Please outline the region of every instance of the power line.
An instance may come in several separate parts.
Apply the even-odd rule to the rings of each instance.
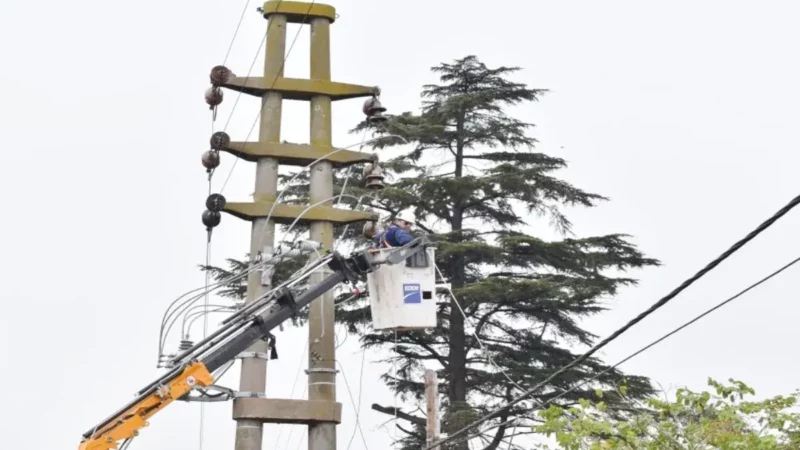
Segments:
[[[247,1],[243,9],[238,23],[236,27],[228,49],[223,60],[222,65],[225,65],[230,54],[235,40],[237,36],[245,15],[248,7],[250,3],[250,0]]]
[[[573,361],[552,374],[544,380],[511,401],[504,406],[464,427],[438,442],[438,447],[477,426],[499,416],[503,412],[525,399],[542,387],[563,373],[581,363],[648,316],[663,306],[696,281],[712,270],[723,261],[729,257],[743,246],[769,227],[800,203],[800,196],[797,196],[772,216],[702,269],[671,292],[629,322]],[[428,450],[434,448],[434,446],[424,448]]]
[[[312,0],[301,22],[297,32],[287,52],[282,61],[280,68],[277,72],[271,85],[268,91],[271,91],[274,87],[277,80],[282,72],[302,29],[305,24],[309,14],[315,3],[315,0]],[[259,110],[253,123],[244,141],[247,142],[255,127],[258,121],[264,106],[266,105],[266,101]],[[239,159],[237,155],[227,177],[220,190],[221,194],[226,186]],[[269,22],[267,33],[268,33],[270,24],[273,22]],[[264,40],[266,40],[267,35],[265,32]],[[238,95],[241,96],[241,90]],[[241,149],[239,153],[241,154]]]
[[[697,322],[708,315],[725,306],[757,287],[786,270],[800,261],[800,256],[787,264],[744,289],[690,320],[645,346],[608,368],[575,386],[563,392],[557,396],[547,400],[544,405],[545,406],[593,380],[616,368],[648,350],[681,331]]]
[[[354,399],[353,394],[346,376],[346,372],[343,366],[339,360],[334,361],[339,365],[348,393],[352,405],[354,409],[358,411],[356,417],[356,423],[355,430],[359,432],[364,446],[364,450],[368,450],[368,445],[362,428],[360,424],[360,403],[357,407]],[[361,391],[359,391],[359,403],[360,401]],[[363,364],[362,366],[362,372],[363,370]]]
[[[198,449],[203,450],[204,436],[205,404],[201,403],[200,407],[199,430]],[[207,313],[210,302],[209,295],[210,271],[206,270],[204,292],[205,292],[203,309]],[[209,227],[207,234],[206,244],[205,265],[207,269],[210,266],[211,250],[211,230]],[[203,330],[203,338],[206,339],[208,332],[208,314],[204,315]],[[211,173],[208,178],[208,194],[210,197],[212,188],[211,179]],[[212,121],[212,130],[213,128],[213,119]]]
[[[743,289],[734,295],[710,308],[643,347],[611,366],[579,383],[542,403],[542,407],[546,407],[558,399],[572,392],[618,367],[650,349],[714,312],[731,303],[735,300],[788,269],[800,261],[800,257],[798,257],[754,283]],[[470,439],[473,437],[468,437],[465,439]]]
[[[363,432],[360,425],[360,417],[362,400],[363,388],[363,377],[364,373],[365,359],[366,349],[362,349],[361,356],[361,365],[359,379],[359,388],[357,406],[355,407],[356,411],[356,425],[354,428],[353,433],[348,443],[347,450],[349,450],[355,438],[357,432],[361,431],[362,434],[362,440],[363,438]],[[364,443],[366,447],[366,443],[364,442]]]
[[[491,366],[492,366],[499,372],[516,388],[523,392],[526,390],[516,382],[508,375],[506,370],[498,365],[475,330],[473,328],[472,333],[473,337],[475,338],[481,349],[485,354]],[[471,322],[452,290],[449,286],[445,286],[446,289],[459,310],[466,323]],[[444,276],[438,265],[434,263],[434,267],[440,278],[444,283],[445,279]]]
[[[296,372],[296,376],[291,389],[290,394],[290,398],[293,398],[296,386],[299,379],[300,374],[302,370],[303,362],[303,358],[308,348],[309,337],[308,336],[303,348],[303,352],[299,360],[299,364]],[[279,427],[278,433],[275,442],[275,448],[277,449],[279,446],[279,441],[284,429],[284,423],[281,423]],[[289,441],[287,440],[287,446]]]
[[[269,21],[263,37],[256,51],[252,62],[245,77],[245,85],[249,78],[254,66],[261,52],[261,50],[265,43],[273,22]],[[242,91],[239,91],[222,132],[226,131],[230,123],[236,108],[242,95]],[[242,17],[237,27],[234,36],[234,40],[238,31],[250,0],[248,0],[242,13]],[[227,61],[227,59],[233,44],[233,40],[232,40],[224,61]],[[283,0],[279,0],[276,6],[276,10],[278,10]]]

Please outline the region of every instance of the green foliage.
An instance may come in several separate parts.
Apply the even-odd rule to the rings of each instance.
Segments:
[[[520,68],[512,67],[489,68],[473,55],[432,68],[441,82],[423,86],[421,111],[400,113],[382,124],[360,123],[352,132],[373,137],[369,147],[380,154],[388,185],[376,198],[366,198],[361,169],[346,169],[336,172],[334,194],[346,191],[342,204],[353,208],[360,203],[389,217],[407,208],[416,214],[418,232],[426,232],[438,245],[436,264],[452,286],[467,318],[446,292],[438,292],[438,326],[433,329],[399,334],[372,331],[370,311],[365,295],[346,302],[347,294],[337,298],[336,317],[350,332],[360,334],[363,347],[386,350],[396,371],[385,374],[382,379],[403,401],[418,402],[423,398],[423,370],[427,364],[439,367],[445,433],[509,401],[519,393],[515,386],[532,386],[577,357],[581,346],[590,345],[596,337],[580,327],[579,320],[605,310],[605,304],[621,287],[636,284],[626,271],[659,264],[641,253],[624,234],[582,237],[572,236],[572,226],[563,209],[568,206],[591,207],[606,199],[558,179],[557,172],[567,166],[563,159],[535,151],[536,140],[528,134],[534,126],[508,115],[507,108],[536,102],[547,91],[509,80]],[[592,357],[543,389],[535,398],[542,402],[602,371],[594,386],[577,389],[557,400],[566,406],[593,394],[595,388],[617,384],[624,375]],[[514,430],[527,430],[535,420],[528,407],[520,405],[497,419],[484,450],[496,450]],[[305,204],[308,198],[308,173],[282,177],[283,201]],[[629,395],[637,398],[653,392],[647,379],[629,375]],[[404,448],[420,448],[423,435],[413,427],[401,443]],[[562,238],[550,241],[530,233],[547,226],[559,232]],[[358,239],[358,227],[349,227],[347,236],[337,227],[337,237],[346,240]],[[606,401],[615,406],[619,399],[611,395]],[[515,426],[499,424],[513,419]]]
[[[372,205],[390,215],[407,208],[414,210],[420,228],[438,244],[436,263],[451,285],[467,317],[464,321],[457,306],[444,291],[439,293],[439,324],[436,329],[397,335],[370,330],[368,304],[356,301],[340,305],[336,316],[362,335],[363,346],[387,349],[399,373],[384,375],[384,382],[402,398],[416,402],[423,397],[422,374],[425,364],[435,363],[441,370],[445,431],[459,428],[464,418],[477,417],[512,399],[519,392],[513,385],[532,386],[578,356],[570,346],[590,345],[596,337],[579,326],[579,320],[605,310],[604,303],[623,286],[636,284],[624,271],[659,264],[656,260],[644,256],[623,234],[577,238],[571,235],[572,225],[564,212],[564,206],[593,207],[605,197],[582,190],[558,178],[556,173],[567,166],[563,159],[535,151],[536,140],[527,134],[533,126],[505,113],[508,107],[537,101],[545,92],[508,79],[520,69],[513,67],[490,68],[472,56],[433,67],[441,83],[423,86],[421,112],[405,112],[380,125],[363,122],[353,132],[369,131],[379,138],[370,145],[381,154],[389,153],[382,164],[394,180]],[[599,359],[590,359],[542,390],[537,399],[542,401],[607,368]],[[542,218],[565,238],[551,242],[530,234],[531,227],[540,227]],[[484,444],[488,450],[497,448],[514,429],[499,425]],[[519,408],[496,420],[495,425],[513,418],[522,427],[533,420],[526,408]],[[646,378],[631,376],[630,395],[641,396],[653,392]],[[598,378],[597,387],[613,385],[624,375],[612,369]],[[560,401],[567,405],[592,392],[593,386],[564,396]],[[403,443],[406,448],[420,448],[418,436],[410,435]]]
[[[603,402],[583,399],[575,406],[568,408],[553,406],[538,414],[544,422],[532,427],[533,431],[554,437],[562,450],[663,450],[680,449],[709,450],[792,450],[800,448],[800,414],[796,408],[800,395],[778,396],[758,401],[749,399],[756,394],[752,388],[741,382],[730,379],[727,385],[709,379],[711,391],[695,392],[685,388],[678,389],[674,401],[652,397],[641,400],[628,397],[624,388],[617,391],[635,412],[620,421],[610,415],[611,407]],[[537,445],[536,449],[548,449],[548,445]]]

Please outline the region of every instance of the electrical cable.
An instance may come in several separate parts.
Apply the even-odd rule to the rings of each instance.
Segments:
[[[482,350],[486,355],[489,362],[497,370],[516,388],[523,392],[526,390],[512,379],[503,368],[499,367],[492,357],[482,341],[474,330],[472,330],[472,334],[478,343]],[[469,322],[469,320],[462,306],[461,306],[451,288],[449,286],[445,288],[449,293],[454,302],[457,306],[465,322]],[[440,279],[445,280],[443,274],[434,261],[434,266],[436,271],[439,275]]]
[[[348,166],[346,174],[345,174],[343,186],[341,192],[343,194],[345,193],[348,183],[351,177],[352,165]],[[363,148],[366,137],[367,129],[365,129],[362,135],[361,142],[359,149],[359,153]],[[345,227],[341,235],[340,234],[340,239],[345,237],[347,232],[349,229],[350,224],[348,223]],[[339,239],[336,239],[333,243],[331,250],[335,252]],[[340,206],[344,198],[345,197],[340,197],[336,207]],[[354,210],[358,208],[358,203],[354,209]]]
[[[525,399],[542,387],[560,375],[584,361],[648,316],[663,306],[696,281],[712,270],[723,261],[729,257],[762,232],[767,229],[779,219],[800,203],[800,196],[797,196],[781,209],[703,268],[645,311],[640,314],[585,353],[552,374],[544,380],[511,401],[504,406],[480,418],[448,436],[437,444],[438,445],[448,442],[477,426],[499,416],[503,412]],[[423,450],[429,450],[433,448],[429,446]]]
[[[709,315],[725,306],[786,270],[800,261],[800,256],[790,262],[730,297],[714,306],[710,308],[643,347],[609,367],[598,373],[563,391],[558,395],[551,398],[542,403],[542,407],[546,407],[551,404],[556,400],[572,392],[627,362],[657,345]],[[475,436],[470,436],[455,443],[456,444],[473,438]]]
[[[364,439],[360,424],[360,415],[362,402],[363,386],[363,378],[365,363],[365,358],[366,350],[362,348],[361,369],[360,367],[359,384],[358,401],[355,407],[356,413],[356,427],[354,427],[353,433],[351,437],[346,450],[350,450],[351,446],[358,431],[361,431],[362,439]],[[366,447],[366,442],[364,442],[364,443]]]
[[[184,336],[189,336],[191,328],[196,321],[202,317],[207,322],[209,315],[213,313],[225,312],[229,312],[235,309],[229,306],[223,306],[217,308],[204,311],[197,312],[193,314],[191,319],[187,322],[186,329]],[[207,335],[207,333],[204,333],[204,339]]]
[[[340,361],[336,360],[336,364],[338,364],[344,380],[348,393],[352,405],[355,411],[357,408],[360,412],[360,402],[358,409],[357,407],[354,399],[353,394],[346,376],[346,373],[344,368]],[[363,445],[365,450],[368,450],[368,445],[361,426],[360,425],[359,416],[357,412],[355,430],[359,431],[361,436]],[[359,393],[359,400],[360,398],[360,391]]]
[[[205,405],[201,403],[200,408],[199,431],[199,442],[198,449],[202,450],[204,441],[204,429]],[[210,267],[211,243],[212,232],[210,227],[207,232],[205,263],[205,267]],[[204,310],[207,311],[210,303],[209,294],[210,273],[206,269],[205,276],[205,283]],[[207,314],[203,316],[204,318],[204,330],[203,337],[206,338],[208,330],[208,316]],[[211,183],[213,172],[208,175],[208,195],[210,196],[212,187]],[[212,116],[212,131],[214,121]]]
[[[160,331],[159,355],[163,355],[163,347],[167,336],[172,325],[167,325],[170,319],[173,319],[173,324],[177,320],[177,316],[173,318],[175,314],[179,315],[186,310],[181,308],[187,307],[208,293],[212,292],[228,284],[246,276],[259,268],[267,262],[261,262],[251,266],[242,272],[231,276],[209,286],[210,288],[183,301],[176,309],[171,312],[173,306],[181,300],[184,296],[205,289],[202,287],[191,290],[183,294],[173,301],[168,307],[163,316]]]
[[[385,137],[379,137],[364,141],[363,139],[359,142],[347,146],[342,148],[338,148],[318,158],[305,166],[288,180],[285,187],[279,192],[277,197],[270,209],[264,221],[261,234],[262,237],[258,247],[263,247],[263,237],[265,234],[266,226],[272,215],[277,204],[279,204],[285,194],[291,186],[291,185],[304,170],[309,169],[315,164],[322,161],[339,152],[347,150],[356,146],[361,146],[358,148],[363,148],[363,145]],[[397,135],[386,135],[389,136],[399,138],[407,143],[407,140],[401,136]]]
[[[245,77],[244,84],[246,85],[254,66],[257,61],[263,47],[266,42],[267,38],[273,22],[268,20],[267,28],[256,51],[252,62]],[[226,132],[243,92],[238,90],[237,96],[232,107],[225,125],[222,132]],[[276,11],[279,7],[283,0],[279,0],[276,6]],[[246,11],[247,4],[245,7],[245,11]],[[244,16],[244,10],[242,16]],[[238,31],[238,25],[237,27],[237,33]],[[241,24],[240,20],[239,26]],[[232,47],[233,42],[231,42]],[[249,6],[249,0],[248,1]]]
[[[394,396],[394,426],[393,428],[394,434],[393,438],[395,443],[398,441],[398,426],[397,428],[398,415],[397,394],[395,391]],[[395,358],[393,362],[393,375],[396,381],[398,379],[397,368],[397,358]],[[395,328],[394,333],[394,345],[393,352],[397,355],[397,346],[398,340],[397,335],[397,331]]]
[[[293,427],[292,427],[287,438],[286,446],[288,449],[288,446],[295,429],[297,428]],[[304,388],[303,392],[300,397],[300,398],[304,398],[306,394],[308,389],[308,385],[306,384]],[[300,441],[298,445],[298,449],[299,449],[301,442],[302,444],[303,436],[301,435]]]
[[[212,349],[211,347],[200,350],[202,347],[210,345],[219,345],[222,339],[230,339],[234,333],[239,332],[245,317],[251,314],[261,314],[275,299],[273,294],[283,288],[290,288],[303,280],[309,276],[320,267],[328,262],[333,257],[326,257],[321,260],[315,260],[313,265],[302,273],[285,281],[278,286],[258,297],[252,302],[229,317],[222,322],[223,326],[212,335],[218,340],[210,342],[207,338],[196,344],[191,351],[186,351],[172,358],[170,362],[178,365],[185,364],[189,358],[202,359],[201,356]]]
[[[508,447],[509,450],[513,449],[513,442],[515,434],[513,434],[512,434],[510,438],[509,444]],[[516,425],[516,422],[514,422],[514,425]],[[514,428],[515,427],[512,427],[512,431]],[[513,431],[511,432],[513,433]]]
[[[159,355],[162,356],[167,337],[173,326],[179,318],[181,314],[185,312],[187,308],[191,307],[193,303],[202,298],[208,293],[212,292],[230,283],[248,275],[259,268],[262,264],[257,264],[238,274],[230,277],[212,285],[214,287],[208,290],[198,294],[185,300],[173,311],[169,312],[170,308],[165,312],[165,316],[162,318],[162,322],[160,334]],[[184,294],[175,301],[186,295]],[[201,289],[200,288],[193,291]]]
[[[688,321],[645,346],[611,366],[556,396],[546,401],[544,407],[550,404],[555,400],[596,379],[648,350],[714,312],[725,306],[791,267],[800,261],[800,256],[775,271],[723,301]]]
[[[301,22],[297,32],[287,52],[282,61],[281,65],[274,78],[268,91],[272,90],[283,71],[286,63],[300,34],[309,14],[315,3],[315,0],[312,0]],[[256,117],[244,141],[247,142],[255,127],[258,122],[264,107],[268,103],[264,101],[256,116]],[[240,158],[237,155],[227,177],[226,178],[220,190],[220,194],[223,192],[236,166],[236,164]],[[265,33],[264,38],[257,54],[260,53],[260,50],[266,40],[270,25],[274,22],[270,21],[267,28],[267,33]],[[242,92],[239,90],[239,96],[237,96],[237,104]],[[228,122],[230,122],[230,116]]]
[[[191,318],[196,316],[205,314],[210,311],[206,310],[206,305],[194,305],[188,308],[187,308],[183,315],[182,323],[181,328],[181,336],[188,336],[187,327],[187,321]],[[235,306],[215,304],[209,304],[207,308],[220,308],[235,309]],[[201,308],[205,310],[202,311],[193,311]]]
[[[243,9],[238,23],[236,27],[232,38],[222,63],[223,67],[225,65],[230,54],[235,40],[237,36],[247,10],[251,0],[247,0],[247,1]]]
[[[303,359],[308,349],[309,337],[307,337],[307,341],[303,348],[303,352],[301,355],[299,364],[296,372],[296,376],[291,389],[290,394],[290,398],[294,398],[294,393],[303,365]],[[279,446],[279,441],[284,429],[284,423],[281,423],[279,427],[278,433],[275,442],[276,443],[275,448],[277,449]],[[288,445],[288,439],[287,442]]]
[[[292,230],[303,216],[312,209],[322,204],[333,200],[338,198],[345,197],[349,197],[356,200],[356,201],[360,201],[359,197],[347,194],[339,194],[322,200],[308,206],[300,213],[291,224],[285,233],[288,234]]]
[[[163,357],[163,347],[170,332],[172,327],[178,319],[180,315],[186,312],[188,308],[191,308],[190,304],[203,297],[204,293],[201,293],[183,301],[175,310],[170,313],[162,320],[162,324],[172,318],[172,322],[167,325],[162,325],[161,338],[159,353]],[[214,284],[214,288],[207,291],[212,292],[228,283],[245,276],[276,259],[284,257],[282,253],[277,253],[271,257],[252,266],[240,273]],[[256,302],[272,294],[280,287],[286,286],[286,284],[294,281],[293,277],[307,268],[312,263],[308,263],[302,268],[293,274],[286,282],[264,294],[239,311],[239,313],[252,312],[252,308],[257,307]],[[318,264],[325,264],[330,258],[313,261]],[[170,305],[172,306],[179,300],[187,294],[183,294]],[[189,292],[198,290],[203,288],[199,288]],[[301,281],[305,276],[300,278]],[[174,318],[171,317],[176,314]]]

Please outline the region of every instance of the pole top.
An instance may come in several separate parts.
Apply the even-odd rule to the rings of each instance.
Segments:
[[[269,16],[277,14],[286,15],[288,23],[294,23],[301,24],[305,23],[310,24],[312,18],[323,18],[328,19],[332,24],[335,20],[337,15],[334,7],[326,4],[276,0],[272,0],[264,3],[262,11],[264,17],[269,19]]]

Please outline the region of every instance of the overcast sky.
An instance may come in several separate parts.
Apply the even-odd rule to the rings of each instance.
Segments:
[[[205,231],[200,222],[207,182],[200,160],[210,133],[210,113],[203,100],[210,68],[222,62],[244,1],[32,2],[16,0],[0,16],[3,153],[0,188],[4,194],[0,239],[0,296],[4,309],[0,317],[0,385],[5,389],[0,418],[5,448],[32,450],[78,447],[81,433],[111,413],[159,372],[155,367],[157,331],[163,309],[176,296],[204,282],[196,266],[203,262]],[[535,122],[540,150],[570,161],[563,178],[612,199],[598,208],[571,212],[577,235],[628,232],[648,255],[661,259],[665,266],[639,272],[640,286],[622,291],[611,310],[585,324],[600,336],[608,334],[676,286],[798,194],[800,87],[798,4],[790,1],[609,2],[332,0],[340,17],[331,28],[333,80],[382,86],[384,103],[394,114],[418,107],[420,85],[435,81],[428,67],[473,53],[489,65],[521,65],[517,80],[552,91],[539,103],[517,110],[518,117]],[[628,371],[646,375],[668,387],[684,385],[703,389],[707,377],[742,379],[763,395],[789,392],[798,387],[797,270],[793,270],[623,367]],[[797,256],[800,210],[790,214],[654,316],[607,347],[604,356],[611,363]],[[348,384],[355,398],[363,384],[363,429],[370,448],[387,448],[394,431],[378,426],[388,418],[368,410],[373,401],[392,406],[394,398],[375,380],[388,368],[368,362],[359,384],[361,355],[352,336],[339,351],[338,400],[344,404],[344,422],[338,429],[339,448],[346,449],[355,425]],[[130,449],[193,449],[198,445],[199,405],[179,404],[158,415]],[[303,355],[304,329],[279,334],[281,359],[270,363],[269,396],[300,398],[305,374],[291,391]],[[266,25],[251,3],[227,65],[238,74],[246,74]],[[242,256],[248,247],[249,225],[226,215],[214,234],[213,261]],[[233,448],[234,428],[229,403],[207,407],[204,449]],[[346,132],[361,118],[361,100],[350,100],[334,106],[334,145],[346,146],[359,140]],[[282,138],[295,142],[308,142],[308,105],[285,102]],[[240,161],[225,192],[227,199],[246,200],[253,189],[254,164]],[[305,430],[269,426],[264,448],[305,448]],[[257,111],[257,100],[242,98],[228,130],[234,139],[243,140]],[[286,76],[308,76],[308,30],[303,30],[286,64]],[[229,93],[219,112],[226,121],[235,96]],[[226,154],[219,173],[228,174],[232,160]],[[237,384],[238,370],[223,378],[230,387]],[[358,436],[351,448],[364,448]]]

